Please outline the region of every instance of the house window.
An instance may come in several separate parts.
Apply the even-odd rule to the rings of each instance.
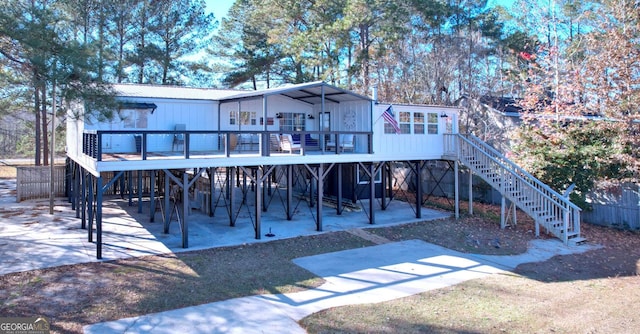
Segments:
[[[242,111],[240,113],[240,125],[257,125],[257,114],[256,112]]]
[[[411,113],[409,112],[399,112],[398,114],[399,118],[399,122],[400,132],[402,134],[410,134],[411,132]]]
[[[280,113],[281,117],[279,122],[280,126],[280,131],[284,132],[303,131],[305,130],[305,113]]]
[[[149,112],[148,110],[134,109],[125,109],[120,112],[123,123],[123,127],[126,129],[146,129],[148,126],[148,120],[147,120]]]
[[[427,115],[428,119],[427,120],[428,134],[438,134],[438,114],[436,113],[428,113]]]
[[[368,184],[370,180],[370,178],[367,170],[363,168],[359,165],[357,165],[357,183],[360,184]],[[381,177],[381,171],[382,170],[378,169],[374,176],[374,183],[381,183],[382,178]]]
[[[229,122],[230,125],[235,125],[237,124],[238,112],[236,111],[230,111]]]
[[[229,116],[229,125],[238,125],[244,126],[253,125],[257,125],[257,112],[243,111],[237,112],[239,111],[230,111]]]
[[[425,134],[425,120],[424,113],[420,112],[415,112],[413,116],[414,135],[415,134]]]

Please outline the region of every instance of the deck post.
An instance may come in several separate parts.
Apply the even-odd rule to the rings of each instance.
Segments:
[[[81,199],[81,176],[82,170],[79,164],[74,161],[74,163],[73,161],[75,168],[74,175],[75,181],[74,188],[75,186],[74,193],[76,204],[76,218],[80,218],[80,213],[81,207],[80,209]]]
[[[181,228],[182,232],[182,248],[188,248],[188,227],[189,205],[189,188],[188,175],[185,169],[183,172],[183,183],[182,187],[183,191],[183,215]],[[179,216],[180,212],[177,212],[178,217]]]
[[[103,191],[102,186],[103,180],[101,175],[96,178],[97,183],[96,188],[97,193],[96,204],[96,231],[97,235],[96,246],[96,259],[102,259],[102,213],[103,195],[104,189]]]
[[[287,220],[292,220],[293,214],[292,215],[293,201],[293,189],[292,191],[293,185],[293,165],[287,165],[286,168],[287,185],[286,192],[286,214]]]
[[[155,197],[156,175],[156,171],[155,169],[150,171],[150,222],[154,222],[155,218],[156,204]]]
[[[371,224],[375,224],[375,212],[374,208],[375,198],[375,165],[372,161],[369,166],[369,176],[370,174],[369,181],[370,190],[369,209],[370,213],[369,217],[369,223]]]
[[[164,181],[165,179],[164,186],[164,227],[163,231],[165,235],[169,233],[169,228],[171,216],[172,209],[170,201],[171,197],[170,182],[170,178],[168,174],[169,172],[168,170],[164,170],[165,174]]]
[[[382,162],[380,166],[381,180],[381,210],[386,210],[388,204],[386,198],[387,191],[386,190],[386,184],[388,168],[388,162]]]
[[[128,177],[127,188],[128,186],[128,204],[129,206],[133,206],[133,173],[132,171],[128,171],[127,173]]]
[[[256,185],[255,194],[255,239],[261,239],[261,217],[262,205],[263,189],[260,189],[262,184],[262,179],[263,171],[259,166],[256,170],[255,185]]]
[[[473,215],[473,173],[470,168],[469,171],[468,189],[468,193],[469,199],[468,198],[469,204],[468,202],[469,215]]]
[[[271,185],[269,175],[271,174],[267,172],[266,175],[262,181],[262,211],[265,212],[267,211],[267,204],[266,199],[271,193]],[[268,166],[263,166],[264,170],[268,171],[269,170]],[[264,177],[265,173],[263,170],[263,175]],[[260,189],[256,189],[257,192]],[[257,180],[256,183],[258,182]]]
[[[87,197],[87,185],[86,180],[87,176],[85,171],[84,168],[80,167],[81,178],[80,183],[81,181],[81,197],[80,201],[81,211],[81,227],[82,229],[86,229],[86,213],[87,207],[86,203]]]
[[[455,218],[458,219],[460,218],[459,201],[459,164],[457,160],[454,163],[454,200],[455,214]]]
[[[210,195],[208,198],[207,204],[209,207],[209,217],[213,217],[215,213],[214,199],[215,191],[215,182],[216,170],[214,167],[210,167],[209,169],[208,167],[209,175],[209,187]]]
[[[143,180],[142,175],[143,177],[143,172],[142,170],[138,170],[137,172],[138,196],[138,213],[142,213],[142,196]]]
[[[229,208],[230,226],[233,227],[235,226],[234,205],[234,201],[235,197],[234,192],[235,192],[234,185],[234,178],[236,175],[235,171],[236,167],[231,167],[229,172],[228,175],[228,184],[229,190],[228,194],[229,198]]]
[[[336,213],[337,215],[341,215],[343,211],[343,167],[344,169],[343,164],[339,164],[337,170],[337,184],[338,182],[337,191],[337,200]]]
[[[124,176],[120,178],[120,198],[123,199],[124,199],[125,189],[126,176],[125,178]],[[115,192],[116,194],[118,193],[116,192]]]
[[[421,218],[422,216],[422,209],[421,211],[422,203],[423,192],[422,187],[422,166],[421,161],[417,161],[415,166],[416,180],[416,218]]]
[[[324,178],[324,164],[320,163],[317,169],[317,185],[316,189],[317,193],[316,198],[317,198],[316,213],[317,216],[316,221],[316,226],[318,232],[323,230],[322,208],[323,196],[324,188],[323,190]]]
[[[88,196],[89,200],[88,207],[88,242],[93,242],[93,218],[94,214],[93,207],[94,196],[93,187],[94,180],[93,179],[93,175],[89,175],[90,179],[88,185]]]
[[[504,229],[506,226],[506,219],[505,215],[508,214],[505,212],[506,206],[506,199],[504,195],[502,195],[501,200],[501,206],[500,225],[501,229]]]

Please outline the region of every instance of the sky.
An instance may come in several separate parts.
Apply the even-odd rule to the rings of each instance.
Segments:
[[[222,18],[226,15],[230,7],[231,7],[235,0],[205,0],[206,7],[205,9],[207,13],[213,13],[217,21],[220,22]]]

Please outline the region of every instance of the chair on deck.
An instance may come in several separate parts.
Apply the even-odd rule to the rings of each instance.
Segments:
[[[184,138],[185,134],[183,133],[175,133],[174,136],[172,146],[172,150],[176,151],[181,144],[184,150]],[[186,130],[186,125],[184,124],[176,124],[175,127],[175,131],[182,131]]]
[[[351,150],[353,153],[354,147],[354,135],[352,134],[340,134],[339,137],[339,141],[340,151],[343,152],[347,150]],[[332,149],[336,148],[336,142],[332,140],[331,140],[326,143],[327,149]]]
[[[282,134],[280,138],[281,139],[280,143],[280,147],[282,151],[290,153],[294,153],[294,151],[302,152],[302,148],[301,144],[297,143],[296,145],[293,140],[291,134]]]
[[[270,134],[270,150],[273,152],[278,152],[282,151],[281,147],[281,143],[280,136],[277,134]]]

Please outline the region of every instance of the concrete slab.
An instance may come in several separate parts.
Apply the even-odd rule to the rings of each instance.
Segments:
[[[261,239],[254,238],[255,207],[251,205],[253,192],[249,191],[246,205],[240,206],[240,200],[236,204],[237,225],[231,228],[229,216],[224,206],[218,206],[213,218],[194,209],[188,216],[189,226],[189,248],[182,248],[182,236],[176,214],[173,215],[168,235],[164,233],[162,214],[159,207],[155,215],[155,222],[150,222],[150,204],[148,198],[143,198],[142,213],[138,212],[137,198],[135,196],[131,207],[127,198],[107,197],[103,205],[103,261],[150,255],[171,253],[268,241],[349,229],[376,226],[385,226],[450,217],[450,213],[423,209],[422,218],[417,219],[410,204],[397,201],[392,202],[387,210],[380,210],[376,202],[375,225],[368,224],[368,217],[365,211],[336,214],[336,210],[328,206],[323,207],[323,232],[316,231],[316,207],[310,208],[305,201],[296,199],[294,218],[287,221],[281,196],[276,193],[270,200],[268,211],[262,213]],[[0,264],[0,274],[96,261],[96,243],[88,241],[89,230],[81,229],[81,221],[66,199],[60,198],[55,200],[54,215],[49,215],[49,199],[15,202],[15,182],[4,180],[0,187],[0,256],[3,260]],[[266,233],[272,233],[274,237],[267,237]],[[363,206],[368,209],[368,202],[364,202]]]
[[[556,240],[548,240],[543,243],[536,243],[531,251],[522,256],[500,256],[490,257],[490,261],[479,257],[454,251],[419,240],[410,240],[295,259],[295,263],[323,278],[327,281],[318,288],[289,294],[269,294],[236,299],[176,310],[92,325],[84,328],[85,333],[174,333],[178,332],[201,333],[306,333],[296,322],[307,316],[325,309],[347,305],[382,302],[457,284],[469,280],[505,272],[503,268],[512,267],[517,261],[524,262],[544,260],[547,253],[537,251],[538,246],[544,247],[553,242],[560,243]],[[574,251],[585,251],[578,246]]]

